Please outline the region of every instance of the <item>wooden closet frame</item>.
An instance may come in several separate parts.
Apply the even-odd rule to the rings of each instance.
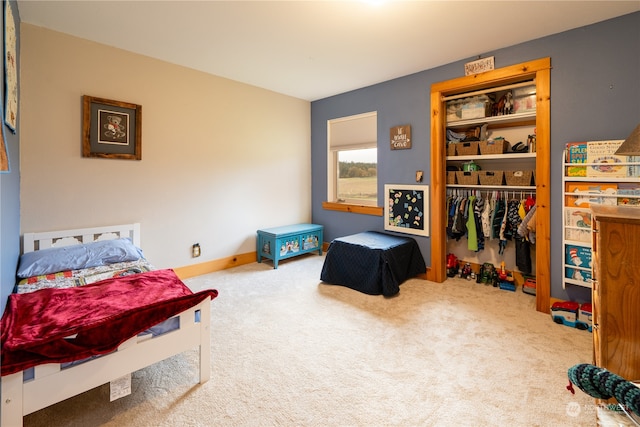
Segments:
[[[446,110],[444,97],[511,84],[526,80],[535,79],[536,93],[536,208],[536,311],[550,313],[550,119],[550,77],[551,61],[547,57],[472,75],[433,84],[431,88],[431,190],[432,223],[431,232],[431,265],[427,271],[427,280],[442,282],[446,279],[446,226],[447,222],[446,203]]]

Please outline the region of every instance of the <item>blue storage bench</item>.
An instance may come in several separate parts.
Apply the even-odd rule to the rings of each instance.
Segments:
[[[263,258],[271,259],[274,265],[274,269],[277,269],[279,260],[285,259],[307,253],[317,251],[319,255],[322,255],[323,234],[323,226],[315,224],[297,224],[258,230],[257,233],[257,262],[261,263]]]

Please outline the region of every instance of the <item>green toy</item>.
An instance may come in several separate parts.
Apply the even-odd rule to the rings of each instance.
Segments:
[[[575,394],[572,384],[573,383],[585,393],[595,398],[602,399],[608,399],[614,396],[625,412],[628,410],[640,416],[640,388],[631,382],[611,372],[606,369],[589,364],[578,364],[568,369],[568,375],[570,382],[566,389]]]

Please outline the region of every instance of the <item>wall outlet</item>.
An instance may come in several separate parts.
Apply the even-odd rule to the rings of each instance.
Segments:
[[[192,247],[192,257],[199,257],[201,254],[201,249],[199,243],[195,243]]]

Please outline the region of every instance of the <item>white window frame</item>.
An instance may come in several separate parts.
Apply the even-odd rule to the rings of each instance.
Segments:
[[[337,188],[339,171],[338,160],[338,152],[342,151],[363,149],[378,148],[377,139],[377,111],[329,120],[327,122],[327,166],[328,170],[327,177],[327,199],[336,203],[340,203],[373,206],[377,206],[377,201],[364,201],[360,199],[354,199],[338,200],[337,193]],[[332,132],[332,125],[346,125],[353,124],[354,134],[335,136]],[[369,129],[362,133],[358,132],[358,128],[365,120],[369,121],[374,117],[376,124],[375,129]],[[376,194],[378,187],[376,174]],[[360,123],[354,122],[360,120]]]

